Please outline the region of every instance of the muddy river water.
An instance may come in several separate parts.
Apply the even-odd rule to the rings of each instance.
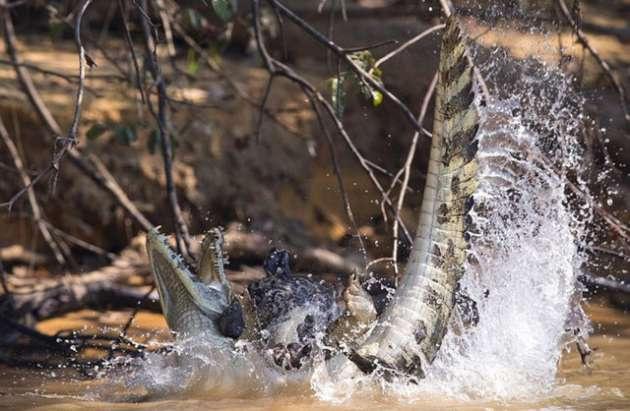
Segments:
[[[0,409],[67,410],[92,409],[115,410],[198,410],[206,409],[249,410],[270,409],[279,410],[322,409],[458,409],[466,410],[497,409],[582,409],[587,410],[630,409],[630,316],[597,301],[587,306],[594,328],[594,333],[589,342],[594,350],[592,369],[584,369],[575,350],[565,353],[559,363],[555,386],[543,395],[519,400],[497,400],[485,398],[456,398],[428,393],[402,399],[391,394],[384,394],[377,389],[354,395],[340,405],[318,399],[307,385],[291,386],[273,393],[235,397],[225,394],[220,397],[197,390],[191,393],[170,395],[163,398],[130,403],[121,401],[125,396],[125,392],[108,392],[111,388],[106,381],[95,379],[80,379],[63,372],[57,372],[0,367]],[[135,321],[135,329],[160,334],[164,332],[162,319],[159,315],[144,313]],[[52,331],[63,323],[54,320],[40,325],[42,331]],[[69,321],[81,322],[81,317],[71,315],[62,322],[67,326]]]

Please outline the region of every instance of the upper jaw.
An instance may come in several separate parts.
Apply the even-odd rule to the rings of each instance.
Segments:
[[[224,283],[213,281],[206,283],[202,282],[198,277],[186,264],[181,255],[171,248],[165,236],[161,234],[158,226],[148,232],[146,245],[151,269],[154,275],[160,297],[160,301],[164,315],[169,326],[172,330],[189,334],[194,334],[203,332],[219,334],[216,325],[219,318],[229,304],[229,292]]]

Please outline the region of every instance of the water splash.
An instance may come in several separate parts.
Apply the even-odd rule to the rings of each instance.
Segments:
[[[128,388],[143,386],[149,394],[192,393],[196,396],[217,398],[266,395],[289,389],[301,390],[309,384],[317,396],[329,401],[342,402],[354,395],[383,392],[394,398],[412,399],[434,395],[463,399],[532,399],[551,394],[555,383],[557,363],[567,342],[566,321],[574,307],[577,280],[583,260],[580,250],[591,215],[590,209],[576,202],[569,188],[570,179],[583,191],[579,131],[582,125],[581,99],[573,90],[572,81],[561,72],[532,59],[518,62],[509,59],[507,53],[497,49],[487,55],[481,68],[492,89],[493,100],[481,107],[482,126],[479,135],[480,187],[475,196],[471,256],[461,286],[477,304],[480,320],[477,326],[465,329],[455,318],[434,363],[425,369],[426,379],[417,384],[402,382],[387,383],[381,379],[365,377],[333,384],[322,366],[286,373],[270,367],[255,350],[209,349],[207,342],[198,339],[179,343],[173,356],[153,354],[129,364],[134,372],[110,376],[111,380],[121,382]],[[185,365],[177,361],[189,357]]]
[[[576,98],[563,75],[545,70],[540,78],[525,77],[520,85],[521,92],[493,102],[482,110],[483,124],[479,136],[480,188],[476,194],[473,221],[476,228],[473,236],[470,259],[461,286],[477,304],[480,320],[476,327],[449,333],[435,362],[428,370],[426,385],[439,386],[449,395],[488,398],[530,398],[547,393],[554,384],[557,364],[566,341],[565,328],[570,311],[579,308],[572,305],[582,258],[579,249],[586,220],[575,215],[571,209],[567,183],[568,170],[579,170],[580,150],[576,134],[579,129],[579,112],[573,112],[561,101]],[[545,87],[553,86],[554,94],[532,94],[532,88],[541,86],[540,82],[545,82]],[[547,114],[532,113],[545,109]]]
[[[569,317],[584,335],[590,328],[579,304],[581,291],[577,280],[584,260],[581,250],[586,241],[587,227],[592,217],[591,208],[576,198],[575,190],[589,194],[581,176],[587,171],[583,162],[579,134],[583,126],[582,99],[574,90],[572,79],[560,71],[534,59],[515,61],[503,50],[496,49],[487,54],[481,68],[492,89],[493,100],[480,106],[482,124],[479,135],[480,186],[474,197],[471,256],[460,285],[477,304],[480,320],[477,326],[466,329],[456,315],[435,361],[425,369],[426,378],[416,385],[403,382],[386,383],[380,380],[367,383],[373,388],[381,388],[393,398],[411,400],[429,395],[447,396],[458,399],[533,400],[555,394],[557,365],[563,350],[573,339],[567,331]],[[335,387],[324,374],[315,374],[312,385],[319,397],[336,402],[347,400],[358,387]]]

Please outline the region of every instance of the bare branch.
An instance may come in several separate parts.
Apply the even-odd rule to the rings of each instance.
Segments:
[[[417,122],[411,110],[396,96],[384,87],[380,82],[375,80],[370,74],[363,69],[349,56],[349,52],[332,41],[294,13],[282,3],[276,0],[267,0],[273,7],[277,7],[279,11],[295,24],[302,29],[317,41],[325,46],[329,49],[348,65],[352,71],[356,73],[360,78],[371,86],[379,91],[399,108],[415,130],[422,131],[422,127]]]
[[[79,56],[79,81],[77,90],[73,117],[69,132],[60,150],[55,153],[52,163],[52,167],[54,171],[52,178],[51,191],[54,193],[59,171],[59,166],[61,161],[67,152],[78,144],[79,140],[77,136],[79,122],[80,122],[83,99],[85,87],[85,67],[87,63],[91,66],[96,65],[86,53],[81,40],[81,25],[83,17],[92,0],[83,0],[76,15],[74,36]]]
[[[11,17],[9,10],[5,8],[2,12],[4,27],[4,34],[5,44],[15,71],[18,81],[27,97],[43,124],[55,138],[60,137],[63,132],[50,111],[41,98],[26,67],[18,53],[16,45],[17,42]],[[89,177],[101,188],[110,194],[137,223],[145,230],[151,229],[152,225],[135,206],[104,166],[99,167],[101,174],[94,170],[81,156],[80,152],[75,148],[68,151],[70,159],[76,167]],[[35,185],[39,180],[52,170],[52,165],[50,164],[31,181],[31,185]],[[19,192],[8,202],[4,204],[9,207],[29,188],[27,187]],[[0,0],[0,7],[6,4],[6,0]],[[93,161],[97,158],[93,156]]]
[[[359,242],[360,248],[364,262],[364,267],[368,268],[367,253],[365,245],[358,228],[344,183],[333,140],[324,122],[322,114],[316,99],[311,93],[308,93],[309,100],[319,122],[320,128],[325,136],[330,153],[334,172],[336,176],[343,202],[346,214],[355,234],[355,235]]]
[[[167,194],[173,215],[177,242],[177,250],[187,259],[191,259],[189,252],[191,242],[189,233],[179,205],[174,183],[172,169],[172,164],[173,154],[171,140],[171,134],[168,129],[167,118],[167,95],[165,83],[157,59],[156,46],[151,31],[151,22],[146,14],[148,10],[148,4],[147,0],[142,0],[141,4],[138,8],[141,12],[140,20],[143,31],[145,48],[147,54],[149,67],[156,84],[158,92],[158,110],[156,114],[150,99],[146,100],[148,109],[157,122],[160,134],[160,142],[166,180],[166,184]]]
[[[439,24],[424,31],[410,39],[394,50],[377,60],[373,67],[378,67],[386,61],[393,57],[412,45],[434,32],[443,29],[445,26],[445,24]]]
[[[123,0],[118,0],[121,15],[121,19],[123,24],[123,28],[125,33],[125,39],[126,39],[131,56],[135,71],[136,77],[136,86],[140,94],[143,103],[146,103],[146,100],[143,86],[142,85],[141,74],[137,57],[135,51],[132,38],[129,30],[126,18],[126,14],[127,10],[124,4]]]
[[[397,262],[398,250],[398,222],[401,220],[400,215],[404,202],[406,191],[408,185],[411,172],[411,167],[417,148],[417,144],[420,136],[420,132],[416,131],[413,136],[411,145],[403,168],[404,172],[403,180],[398,198],[393,228],[393,244],[392,259],[394,263],[394,268],[397,275],[398,273],[398,266]],[[422,124],[427,113],[428,107],[438,82],[438,76],[437,72],[434,76],[424,97],[418,118],[418,122]]]
[[[19,172],[23,183],[27,190],[27,194],[34,220],[45,241],[51,250],[58,263],[62,265],[66,263],[64,256],[55,240],[46,226],[36,195],[31,183],[31,179],[26,172],[17,148],[11,139],[0,117],[0,136],[7,148],[12,158],[16,168]]]
[[[395,214],[394,206],[391,200],[385,192],[380,182],[376,177],[370,164],[357,148],[345,129],[343,124],[336,114],[335,110],[332,106],[313,85],[293,71],[290,67],[272,58],[269,54],[264,43],[260,29],[259,18],[259,6],[260,0],[253,0],[252,5],[252,12],[254,20],[254,25],[258,48],[262,58],[271,74],[281,76],[290,80],[299,86],[308,98],[313,97],[318,101],[328,114],[331,120],[361,166],[367,173],[372,182],[379,192],[383,197],[393,216]],[[411,237],[406,227],[402,221],[399,221],[407,240],[411,243]]]
[[[262,101],[261,101],[258,120],[256,130],[256,141],[259,142],[260,140],[260,135],[264,117],[266,105],[270,94],[274,76],[270,75],[266,85]]]
[[[610,65],[602,58],[594,47],[590,43],[587,38],[571,15],[564,0],[556,0],[557,3],[564,17],[571,27],[579,42],[587,49],[605,73],[618,93],[622,110],[623,110],[626,121],[630,121],[630,114],[626,100],[626,91],[622,83],[617,80],[613,74]]]

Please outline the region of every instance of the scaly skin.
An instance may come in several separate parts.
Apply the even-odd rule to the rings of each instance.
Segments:
[[[380,366],[387,371],[419,378],[423,377],[422,365],[431,363],[434,359],[447,329],[453,307],[457,285],[463,273],[468,244],[468,214],[473,203],[472,195],[478,185],[475,135],[479,125],[479,117],[474,102],[472,70],[466,55],[466,48],[456,20],[450,17],[443,37],[437,89],[435,118],[429,164],[418,228],[412,252],[404,276],[395,296],[367,340],[350,358],[366,372]]]
[[[217,244],[218,239],[212,231],[208,237],[214,241],[204,241],[204,248],[200,265],[202,277],[199,277],[189,270],[183,260],[168,244],[166,237],[160,233],[157,227],[147,233],[147,248],[151,269],[154,274],[160,298],[162,309],[170,329],[185,336],[204,334],[216,337],[227,342],[232,340],[223,336],[218,329],[218,320],[230,303],[231,290],[223,272],[222,248],[209,247]]]
[[[476,136],[479,125],[479,116],[474,102],[472,69],[466,54],[466,47],[455,18],[451,17],[448,21],[442,43],[436,99],[436,110],[429,164],[418,228],[412,252],[401,283],[394,298],[364,341],[365,336],[355,336],[359,347],[346,354],[347,358],[341,354],[334,356],[327,365],[338,380],[355,377],[359,371],[371,372],[379,367],[391,374],[423,378],[422,366],[431,363],[434,359],[447,329],[455,302],[455,296],[467,257],[469,219],[468,214],[473,205],[473,194],[478,185],[476,152],[477,148]],[[171,329],[188,335],[203,332],[222,338],[216,323],[233,299],[223,271],[220,238],[210,235],[204,243],[206,253],[201,259],[199,274],[206,284],[199,280],[186,268],[181,259],[166,243],[165,238],[155,230],[148,233],[147,247],[160,294],[164,314]],[[363,326],[368,326],[372,319],[371,309],[349,313],[349,318]],[[342,336],[347,334],[339,323],[332,327]],[[359,302],[365,300],[358,294],[354,297]]]

